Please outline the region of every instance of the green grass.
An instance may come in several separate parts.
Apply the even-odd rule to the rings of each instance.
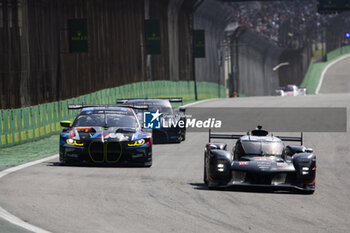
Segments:
[[[39,159],[52,155],[57,154],[59,150],[59,135],[55,135],[50,137],[36,141],[19,145],[6,148],[0,149],[0,169],[21,164]]]
[[[318,63],[311,63],[303,81],[301,85],[299,86],[306,87],[307,89],[307,94],[315,94],[315,92],[316,90],[321,77],[321,75],[323,71],[329,62],[320,62]]]

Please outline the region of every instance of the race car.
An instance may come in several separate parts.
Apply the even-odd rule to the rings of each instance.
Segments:
[[[277,189],[289,189],[302,191],[306,193],[313,193],[315,189],[316,163],[316,156],[311,148],[304,147],[302,133],[300,137],[289,137],[268,135],[268,131],[263,130],[259,125],[257,129],[253,130],[245,135],[211,133],[209,130],[209,143],[205,145],[204,158],[204,181],[207,185],[209,189],[232,186],[242,186],[265,187]],[[232,151],[227,151],[227,144],[222,142],[210,142],[212,138],[221,139],[235,139],[236,141]],[[283,141],[300,142],[301,145],[284,145]]]
[[[117,165],[128,164],[140,165],[148,167],[152,166],[152,138],[151,134],[143,131],[137,118],[132,106],[119,107],[111,105],[69,105],[67,109],[74,110],[81,109],[73,123],[68,121],[62,121],[60,126],[64,127],[60,135],[59,158],[61,164],[84,163]]]
[[[186,109],[181,106],[177,112],[173,110],[171,103],[181,103],[183,102],[182,98],[156,98],[154,99],[117,99],[117,104],[133,106],[147,106],[148,108],[147,113],[156,112],[161,114],[160,127],[156,128],[148,129],[152,134],[154,144],[165,143],[178,143],[185,140],[186,134],[186,129],[185,124],[182,126],[177,123],[184,121],[185,123],[186,119],[184,115]],[[135,111],[140,121],[144,126],[144,130],[147,131],[147,127],[144,123],[144,116],[145,110],[136,109]]]
[[[301,96],[299,95],[305,96],[307,91],[306,92],[306,88],[302,87],[299,88],[295,85],[287,85],[286,87],[282,87],[276,90],[275,93],[278,96]]]

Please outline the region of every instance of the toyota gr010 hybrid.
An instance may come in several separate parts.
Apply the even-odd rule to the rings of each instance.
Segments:
[[[161,114],[160,121],[160,127],[149,129],[152,131],[153,143],[178,143],[185,140],[186,133],[186,129],[185,125],[186,119],[184,114],[186,109],[180,106],[179,111],[175,111],[172,107],[171,103],[180,103],[184,102],[182,98],[158,98],[156,99],[117,99],[117,104],[127,105],[132,106],[147,106],[148,108],[147,112],[152,112]],[[139,109],[134,109],[143,125],[144,121],[144,116],[145,110]],[[181,127],[179,123],[181,121],[185,123]]]
[[[109,105],[69,105],[68,109],[81,109],[80,113],[78,114],[73,123],[65,121],[61,122],[61,126],[65,128],[60,135],[60,146],[59,159],[62,164],[68,164],[77,162],[99,164],[129,164],[140,165],[148,167],[152,166],[152,137],[150,133],[143,132],[139,122],[134,111],[131,107],[120,107]]]
[[[277,96],[305,96],[307,92],[306,88],[305,87],[301,87],[299,88],[295,85],[288,85],[280,88],[275,91],[275,92]]]
[[[249,132],[245,135],[209,133],[209,143],[206,145],[204,155],[204,182],[211,188],[225,187],[233,185],[238,185],[262,187],[272,187],[278,189],[290,188],[300,190],[306,193],[313,193],[315,189],[316,163],[316,157],[311,148],[305,148],[302,144],[302,133],[300,137],[285,137],[268,135],[268,131],[262,130],[262,126],[258,126],[258,128]],[[212,138],[221,139],[233,139],[237,140],[233,148],[232,152],[226,150],[228,144],[221,142],[210,142]],[[301,142],[301,145],[284,145],[283,141],[292,141]]]

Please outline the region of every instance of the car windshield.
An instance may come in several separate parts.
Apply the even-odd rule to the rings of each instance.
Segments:
[[[285,91],[294,91],[294,88],[290,86],[288,87],[287,88],[286,86]]]
[[[165,114],[165,115],[169,115],[173,114],[173,110],[171,105],[169,101],[152,101],[154,102],[148,101],[135,101],[131,102],[127,102],[126,104],[132,104],[142,106],[148,106],[148,110],[146,111],[155,112],[158,110],[160,111],[158,112]],[[137,110],[135,111],[137,112],[141,112],[143,111]]]
[[[284,147],[282,142],[275,142],[257,141],[242,141],[242,145],[245,153],[247,155],[270,155],[274,156],[278,155],[282,155],[283,149]]]
[[[136,128],[138,127],[138,123],[136,119],[133,115],[129,115],[113,113],[107,113],[105,117],[105,114],[82,114],[78,116],[74,122],[73,126],[76,127],[97,126],[101,127],[105,127],[107,122],[108,127],[129,128]],[[106,123],[105,121],[106,118]]]
[[[170,107],[172,106],[163,105],[150,105],[149,107],[149,111],[154,112],[156,112],[158,109],[160,113],[167,114],[172,114],[173,112],[172,108]],[[170,105],[170,103],[168,104]]]

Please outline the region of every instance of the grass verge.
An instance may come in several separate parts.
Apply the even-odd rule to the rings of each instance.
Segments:
[[[59,143],[59,135],[55,135],[50,137],[36,141],[19,145],[6,148],[0,149],[0,170],[4,169],[8,167],[17,165],[32,161],[46,157],[52,155],[57,154],[59,150],[58,141]]]
[[[350,53],[350,46],[344,46],[346,47],[339,48],[333,51],[328,53],[327,56],[328,60],[325,62],[317,62],[315,63],[311,62],[302,84],[300,86],[308,88],[307,89],[307,94],[315,94],[315,92],[320,81],[321,75],[326,66],[336,59],[337,59]]]

